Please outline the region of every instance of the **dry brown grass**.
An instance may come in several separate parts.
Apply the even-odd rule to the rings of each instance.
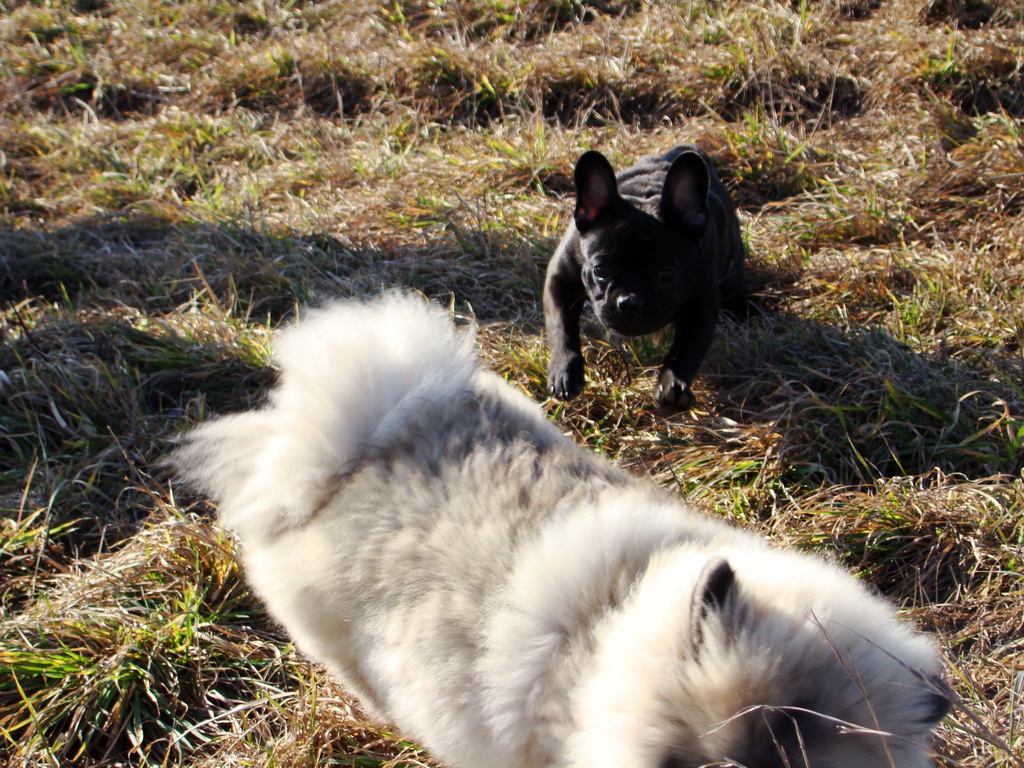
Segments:
[[[302,1],[0,0],[0,749],[0,762],[11,766],[420,765],[428,758],[364,720],[318,670],[303,662],[244,590],[229,541],[210,524],[208,507],[180,497],[157,466],[176,434],[201,418],[256,403],[274,374],[266,368],[269,331],[303,304],[398,285],[415,287],[482,321],[484,358],[583,443],[708,508],[783,542],[839,557],[941,639],[962,704],[940,730],[940,764],[970,768],[1024,765],[1024,357],[1024,197],[1024,6],[978,0],[643,1],[639,0]],[[546,400],[538,289],[570,204],[572,164],[583,149],[599,148],[620,165],[684,141],[704,144],[740,205],[760,312],[747,321],[724,320],[697,384],[700,409],[668,418],[650,408],[650,371],[660,358],[658,338],[621,345],[592,334],[589,392],[569,405]]]

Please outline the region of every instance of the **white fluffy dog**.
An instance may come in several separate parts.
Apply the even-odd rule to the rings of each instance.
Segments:
[[[391,294],[370,301],[335,304],[282,331],[275,346],[281,378],[264,408],[221,418],[196,429],[174,458],[185,477],[220,503],[220,520],[239,535],[247,575],[258,595],[306,653],[325,664],[374,716],[391,722],[456,768],[685,768],[738,765],[747,768],[915,768],[929,765],[930,731],[949,708],[933,643],[895,620],[892,607],[838,568],[815,557],[771,547],[759,537],[698,513],[567,440],[526,397],[477,364],[472,330],[454,328],[446,312],[415,296]]]

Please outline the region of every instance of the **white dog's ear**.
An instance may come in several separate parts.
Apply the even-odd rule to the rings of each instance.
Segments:
[[[695,650],[699,651],[704,639],[705,626],[712,617],[717,617],[721,621],[725,620],[735,598],[736,586],[736,578],[734,570],[724,558],[715,558],[706,565],[697,582],[693,595],[691,610],[691,637]]]

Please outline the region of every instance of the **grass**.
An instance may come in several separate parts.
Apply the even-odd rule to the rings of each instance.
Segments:
[[[1018,4],[960,0],[753,2],[543,0],[247,2],[134,0],[9,0],[0,3],[0,763],[12,766],[420,766],[430,758],[364,718],[319,669],[302,660],[244,587],[229,539],[212,525],[209,506],[180,495],[158,465],[179,433],[208,416],[256,404],[272,379],[266,349],[271,330],[307,303],[410,285],[481,320],[484,360],[535,399],[575,439],[708,509],[783,542],[838,558],[902,606],[910,619],[939,637],[961,702],[938,732],[940,766],[1024,766],[1024,369],[1024,226],[1021,214],[1024,12]],[[651,408],[650,381],[665,340],[643,339],[624,345],[591,333],[587,396],[565,405],[547,399],[539,294],[545,267],[570,210],[573,162],[584,149],[598,148],[620,166],[685,141],[708,148],[739,205],[759,312],[746,321],[724,318],[696,385],[700,406],[668,419]]]

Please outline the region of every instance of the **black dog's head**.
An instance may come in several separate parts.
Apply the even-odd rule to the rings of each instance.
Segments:
[[[647,209],[621,196],[612,167],[600,153],[590,150],[580,158],[575,169],[576,205],[574,219],[580,238],[582,279],[597,316],[603,324],[623,335],[643,335],[659,329],[671,322],[679,307],[688,298],[696,270],[701,269],[700,242],[708,225],[708,197],[710,174],[704,159],[697,152],[687,151],[675,158],[665,176],[660,198],[654,198]]]

